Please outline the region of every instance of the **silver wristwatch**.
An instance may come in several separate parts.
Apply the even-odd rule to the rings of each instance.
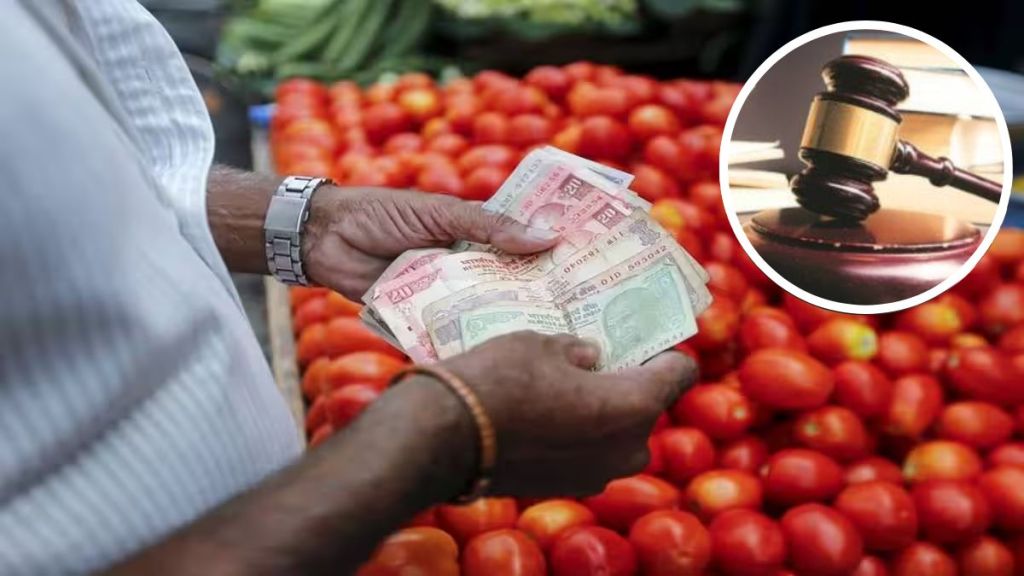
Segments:
[[[309,285],[302,263],[301,254],[302,231],[309,214],[310,201],[313,193],[322,185],[331,183],[331,179],[299,176],[289,176],[284,179],[271,199],[264,224],[266,256],[270,273],[280,281],[287,284]]]

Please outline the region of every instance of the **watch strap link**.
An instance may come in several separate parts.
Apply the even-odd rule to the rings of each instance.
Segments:
[[[308,285],[308,280],[302,265],[301,250],[301,233],[309,214],[309,203],[312,195],[321,185],[331,182],[326,178],[300,176],[289,176],[282,181],[271,200],[265,223],[265,246],[269,272],[284,284]]]

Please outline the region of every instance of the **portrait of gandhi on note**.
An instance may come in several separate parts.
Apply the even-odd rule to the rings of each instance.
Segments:
[[[658,293],[646,287],[637,287],[628,289],[612,298],[605,307],[602,320],[605,332],[608,336],[612,348],[608,351],[609,359],[613,361],[623,357],[645,344],[651,337],[663,331],[663,324],[667,319],[661,317],[657,303]]]

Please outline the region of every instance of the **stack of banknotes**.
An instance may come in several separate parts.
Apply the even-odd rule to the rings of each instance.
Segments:
[[[711,303],[707,272],[649,216],[650,204],[628,189],[633,176],[548,146],[529,153],[483,208],[532,227],[557,231],[558,243],[548,251],[527,256],[506,254],[488,245],[460,242],[450,248],[413,249],[399,256],[364,296],[363,322],[419,363],[428,363],[456,355],[497,336],[526,329],[546,334],[569,333],[596,342],[602,351],[597,370],[614,371],[635,366],[697,333],[695,317]]]

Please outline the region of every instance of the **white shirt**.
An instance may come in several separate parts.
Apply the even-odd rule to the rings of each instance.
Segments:
[[[205,216],[205,185],[213,150],[213,129],[181,55],[160,25],[134,0],[0,0],[0,297],[0,575],[85,573],[102,568],[161,538],[292,461],[300,451],[300,441],[211,238]]]

